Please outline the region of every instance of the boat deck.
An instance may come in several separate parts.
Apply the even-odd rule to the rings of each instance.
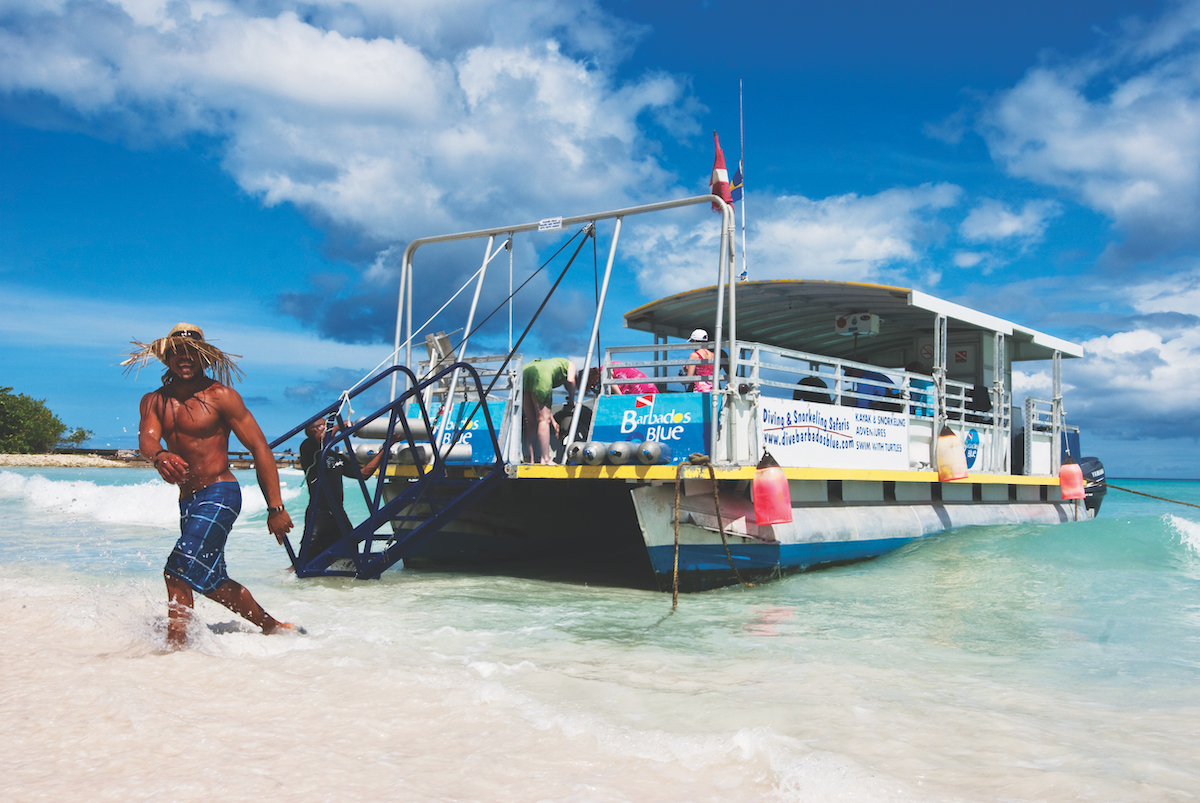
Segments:
[[[616,480],[631,482],[651,482],[674,481],[679,467],[672,465],[645,466],[641,465],[553,465],[519,464],[506,467],[509,479]],[[938,483],[937,471],[899,471],[895,470],[797,467],[781,467],[789,480],[878,481],[916,483]],[[996,485],[1059,486],[1058,477],[975,473],[963,479],[941,483],[945,485],[962,485],[983,484]],[[752,480],[755,466],[713,466],[717,480]],[[418,477],[417,467],[412,465],[393,465],[388,467],[387,477]],[[709,477],[707,466],[690,466],[683,467],[683,477],[691,479]],[[464,466],[459,469],[468,478],[485,469]]]

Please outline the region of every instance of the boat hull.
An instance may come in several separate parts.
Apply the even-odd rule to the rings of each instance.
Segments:
[[[821,501],[794,502],[792,523],[757,527],[746,480],[720,480],[716,499],[710,481],[689,479],[680,485],[678,583],[681,591],[700,591],[739,583],[762,581],[812,569],[870,559],[939,533],[970,526],[1062,523],[1092,517],[1084,505],[1038,497],[1057,494],[1057,487],[1022,489],[995,483],[983,502],[984,493],[965,483],[957,490],[963,501],[934,500],[943,490],[935,483],[915,483],[885,495],[879,483],[880,499],[868,498],[875,485],[828,481],[799,488],[797,495],[818,495],[813,488],[825,489]],[[507,479],[467,513],[415,548],[404,566],[418,569],[480,568],[526,575],[531,564],[572,563],[586,582],[588,566],[605,566],[605,582],[670,591],[675,586],[675,483],[575,477],[568,481],[549,479]],[[919,501],[903,501],[904,496],[926,497]]]

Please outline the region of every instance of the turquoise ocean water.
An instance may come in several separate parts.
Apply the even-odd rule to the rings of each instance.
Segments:
[[[1200,784],[1200,510],[1110,491],[1099,520],[1074,525],[966,528],[861,564],[802,575],[759,587],[684,596],[671,616],[669,595],[599,585],[484,575],[391,571],[380,582],[295,579],[265,526],[265,509],[251,472],[239,472],[246,503],[230,541],[228,568],[275,616],[304,624],[310,635],[262,637],[223,608],[201,599],[190,650],[164,653],[165,596],[160,569],[177,533],[175,490],[140,469],[2,469],[0,473],[0,724],[0,800],[17,800],[796,801],[1195,800]],[[1122,486],[1200,504],[1200,482],[1112,480]],[[298,519],[306,502],[299,472],[284,471],[285,499]]]

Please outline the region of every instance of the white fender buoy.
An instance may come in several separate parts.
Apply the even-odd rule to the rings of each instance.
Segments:
[[[943,482],[967,478],[969,474],[966,461],[965,449],[961,440],[948,426],[944,425],[938,437],[936,448],[936,458],[939,482]]]

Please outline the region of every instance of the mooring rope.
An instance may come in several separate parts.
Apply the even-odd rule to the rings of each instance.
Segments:
[[[681,461],[677,466],[675,482],[674,523],[674,556],[673,579],[672,612],[677,608],[678,596],[679,552],[679,516],[681,481],[685,464]]]
[[[1177,504],[1200,508],[1200,504],[1196,504],[1154,495],[1114,485],[1110,483],[1106,483],[1107,487],[1126,492],[1162,501],[1171,502]]]
[[[714,505],[721,538],[730,567],[739,583],[746,587],[753,587],[752,583],[745,581],[737,570],[729,549],[720,508],[718,486],[714,468],[709,456],[699,453],[691,453],[685,463],[681,461],[678,465],[675,479],[674,530],[674,554],[672,611],[676,610],[678,597],[679,561],[679,522],[680,492],[684,469],[686,465],[698,466],[702,465],[707,466],[710,481],[713,488]]]

